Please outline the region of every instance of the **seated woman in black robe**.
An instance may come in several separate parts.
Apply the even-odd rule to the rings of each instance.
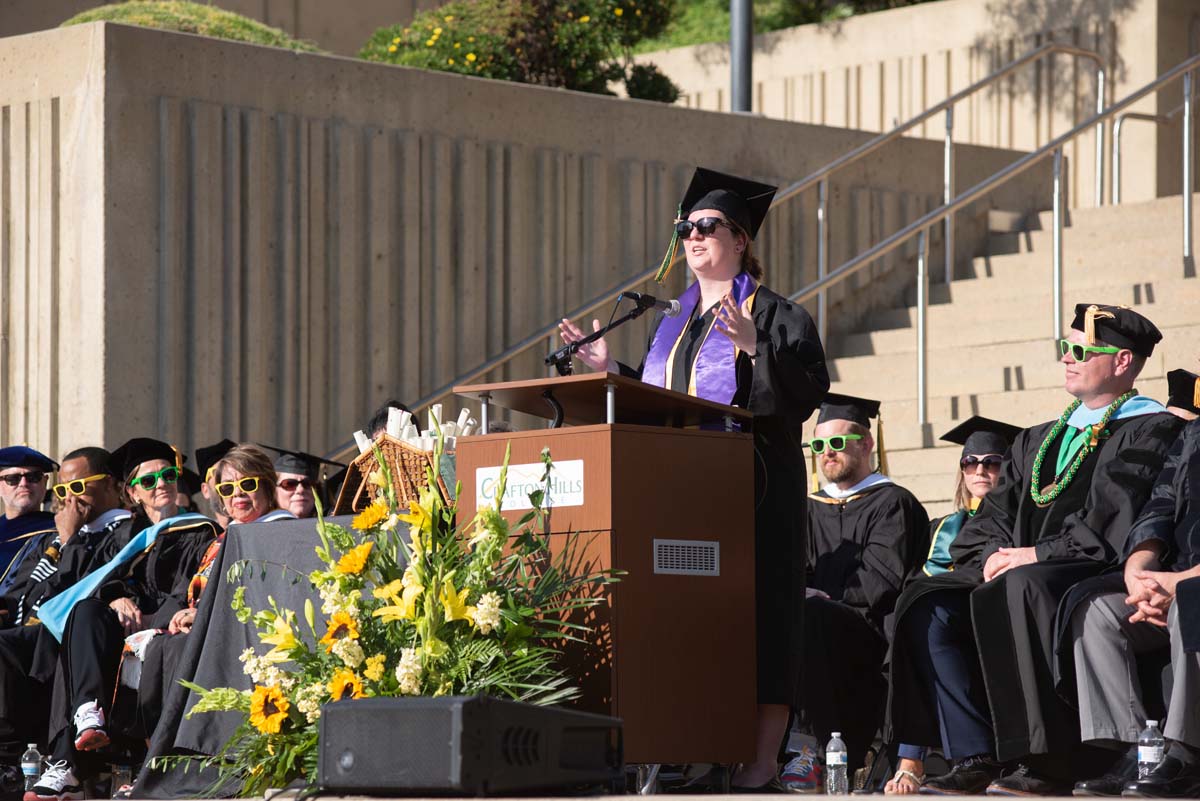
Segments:
[[[777,756],[794,700],[800,639],[798,611],[803,601],[805,562],[805,476],[801,428],[829,388],[823,349],[815,326],[807,311],[761,285],[762,269],[752,252],[753,240],[771,204],[776,188],[699,168],[680,205],[682,219],[676,221],[674,242],[658,278],[662,280],[674,256],[674,243],[681,239],[687,263],[695,281],[680,297],[681,315],[656,319],[643,365],[635,370],[612,359],[603,338],[579,349],[577,356],[592,370],[618,372],[673,390],[752,411],[757,485],[760,489],[755,519],[756,611],[759,719],[755,762],[745,765],[733,780],[735,786],[756,787],[776,782]],[[570,343],[585,337],[579,327],[565,319],[559,324],[563,340]]]

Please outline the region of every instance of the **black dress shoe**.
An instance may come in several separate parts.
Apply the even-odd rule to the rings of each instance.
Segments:
[[[1200,794],[1200,766],[1186,763],[1168,753],[1163,759],[1146,777],[1129,781],[1121,794],[1126,797],[1161,798],[1174,798],[1195,797]]]
[[[1015,771],[990,783],[985,790],[988,796],[1056,796],[1067,795],[1072,787],[1068,782],[1037,775],[1025,765],[1019,765]]]
[[[1099,777],[1076,783],[1073,792],[1074,796],[1098,796],[1109,797],[1120,796],[1128,783],[1137,778],[1137,765],[1136,752],[1126,752],[1110,771]]]
[[[928,778],[918,790],[918,794],[935,795],[972,795],[982,793],[989,784],[1001,774],[1002,766],[986,755],[976,755],[958,761],[949,772],[940,776]]]

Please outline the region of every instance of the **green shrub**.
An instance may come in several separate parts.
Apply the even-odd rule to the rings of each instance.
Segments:
[[[671,0],[455,0],[436,9],[419,14],[409,26],[393,26],[376,31],[359,54],[367,60],[606,94],[611,82],[624,82],[629,96],[671,102],[679,95],[676,87],[652,66],[634,66],[631,56],[632,48],[645,37],[660,34],[670,19]]]
[[[323,52],[310,43],[292,38],[285,32],[241,15],[212,6],[184,0],[131,0],[94,8],[76,15],[64,22],[63,26],[100,21],[106,21],[195,34],[231,40],[315,53]]]

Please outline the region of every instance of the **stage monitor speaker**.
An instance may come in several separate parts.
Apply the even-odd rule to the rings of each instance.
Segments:
[[[424,795],[486,795],[555,790],[571,791],[581,787],[619,784],[624,778],[622,727],[620,719],[554,707],[543,707],[482,696],[427,698],[373,698],[325,704],[319,723],[319,781],[323,791],[343,794]]]

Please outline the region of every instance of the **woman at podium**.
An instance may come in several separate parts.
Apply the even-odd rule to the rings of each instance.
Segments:
[[[777,758],[800,671],[800,630],[806,554],[805,462],[801,449],[801,427],[830,388],[824,353],[817,329],[807,311],[762,285],[763,270],[753,251],[753,241],[768,211],[777,188],[698,167],[680,205],[670,248],[656,280],[664,280],[680,245],[694,280],[679,298],[681,313],[673,318],[659,315],[653,324],[646,355],[637,369],[614,360],[603,337],[579,349],[576,356],[592,370],[619,373],[662,387],[749,410],[754,415],[753,432],[756,455],[756,517],[755,521],[756,615],[759,715],[755,762],[743,765],[732,781],[736,788],[768,788],[776,784]],[[560,324],[561,339],[570,344],[586,336],[580,328],[564,318]],[[720,483],[720,465],[714,465],[713,481]]]

